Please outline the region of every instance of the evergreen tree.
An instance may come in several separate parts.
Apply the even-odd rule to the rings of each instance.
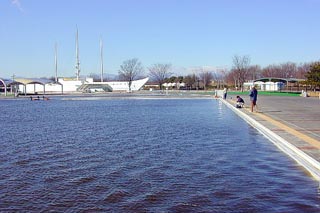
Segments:
[[[312,64],[310,68],[310,71],[306,73],[306,79],[307,77],[306,83],[311,85],[313,88],[314,90],[316,87],[320,87],[320,62],[315,62],[317,63]]]

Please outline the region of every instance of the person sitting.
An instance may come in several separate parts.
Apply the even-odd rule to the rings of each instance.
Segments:
[[[239,96],[236,96],[237,99],[236,108],[243,108],[244,107],[244,103],[245,103],[243,99]]]

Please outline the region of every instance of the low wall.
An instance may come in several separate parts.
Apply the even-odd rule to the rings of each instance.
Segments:
[[[308,96],[313,97],[319,97],[320,99],[320,92],[307,92]]]

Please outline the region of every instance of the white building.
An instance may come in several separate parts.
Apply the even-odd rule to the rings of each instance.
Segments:
[[[260,81],[257,81],[253,82],[245,82],[244,85],[243,85],[245,89],[250,90],[254,85],[256,86],[258,90],[265,91],[281,91],[285,86],[286,85],[282,82],[270,82],[272,81],[264,82]]]
[[[129,83],[125,81],[96,82],[93,82],[93,78],[87,78],[78,80],[74,78],[58,78],[58,83],[49,80],[43,79],[16,79],[15,84],[19,92],[23,94],[30,93],[36,94],[37,93],[43,94],[48,93],[62,93],[83,92],[105,92],[120,91],[124,91],[129,92]],[[132,81],[131,86],[131,91],[137,91],[141,89],[145,85],[149,78],[146,78],[138,80]]]

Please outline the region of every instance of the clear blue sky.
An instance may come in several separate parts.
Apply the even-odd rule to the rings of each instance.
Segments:
[[[117,74],[120,66],[124,60],[137,57],[146,68],[155,63],[171,63],[176,71],[180,73],[185,69],[197,66],[223,66],[232,67],[232,56],[237,55],[250,55],[252,64],[266,65],[291,61],[297,63],[314,61],[320,59],[320,0],[1,0],[0,7],[0,77],[9,77],[13,75],[27,77],[49,77],[54,76],[54,43],[58,43],[58,68],[59,76],[75,76],[75,41],[76,25],[79,30],[79,36],[81,75],[93,73],[99,74],[99,39],[102,38],[104,45],[104,59],[105,73]]]

